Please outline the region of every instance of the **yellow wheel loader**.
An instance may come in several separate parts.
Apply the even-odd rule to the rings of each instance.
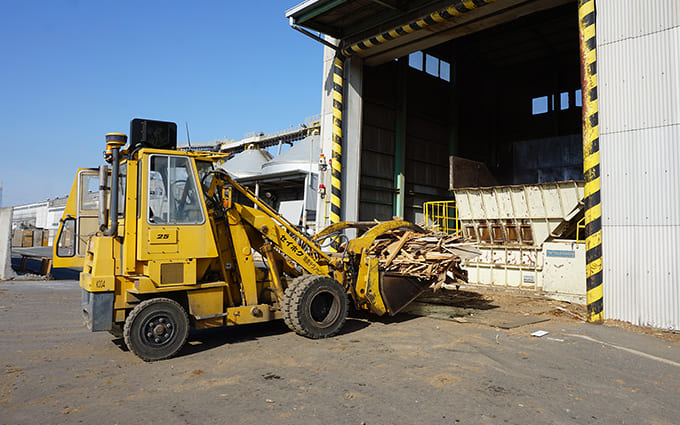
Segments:
[[[406,276],[384,273],[377,259],[369,254],[370,245],[387,231],[403,228],[418,232],[423,230],[405,220],[377,223],[336,223],[310,237],[287,221],[266,203],[236,182],[216,164],[225,159],[225,154],[176,150],[176,124],[167,122],[135,119],[131,124],[129,145],[123,133],[106,134],[105,164],[96,169],[79,169],[60,226],[54,249],[55,266],[83,266],[80,276],[83,315],[89,330],[106,331],[123,337],[129,349],[146,362],[165,359],[176,354],[185,345],[190,327],[203,328],[256,323],[282,319],[292,331],[310,338],[327,338],[339,332],[345,322],[350,301],[358,310],[368,310],[378,315],[395,314],[424,290],[430,283]],[[362,236],[345,242],[338,252],[330,253],[321,248],[350,227],[358,228]]]

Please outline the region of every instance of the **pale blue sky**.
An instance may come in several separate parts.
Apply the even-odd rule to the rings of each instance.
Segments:
[[[137,117],[178,122],[179,143],[187,142],[184,123],[188,121],[192,143],[224,138],[239,139],[251,131],[271,132],[304,122],[305,118],[320,113],[322,78],[322,45],[289,28],[284,13],[300,1],[171,1],[1,0],[0,5],[0,58],[0,181],[3,185],[3,207],[67,195],[78,166],[93,167],[101,164],[105,133],[114,131],[128,133],[130,119]]]

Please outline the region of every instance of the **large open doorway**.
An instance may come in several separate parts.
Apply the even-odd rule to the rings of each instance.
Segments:
[[[576,2],[521,17],[510,22],[458,37],[433,47],[375,66],[364,65],[364,76],[360,203],[360,220],[388,219],[402,210],[405,220],[421,221],[423,202],[451,198],[451,187],[528,184],[582,179],[582,162],[579,40]]]

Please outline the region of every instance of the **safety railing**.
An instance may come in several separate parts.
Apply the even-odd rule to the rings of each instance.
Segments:
[[[458,219],[458,212],[455,201],[452,200],[448,201],[432,201],[424,203],[423,207],[425,226],[434,227],[443,232],[451,234],[460,232],[460,223]]]
[[[585,242],[585,217],[582,218],[582,219],[578,221],[577,225],[576,234],[576,240],[580,242]]]

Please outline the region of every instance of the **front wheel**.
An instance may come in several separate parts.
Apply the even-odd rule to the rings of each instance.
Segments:
[[[283,313],[287,323],[292,330],[301,335],[315,339],[330,337],[340,331],[346,320],[349,302],[345,288],[338,282],[328,277],[320,276],[302,278],[290,291],[286,291],[286,308]]]
[[[175,355],[184,345],[187,339],[189,330],[189,319],[185,310],[176,301],[166,298],[155,298],[144,301],[136,306],[131,312],[125,322],[124,329],[124,339],[128,348],[144,361],[153,361],[166,359]]]

